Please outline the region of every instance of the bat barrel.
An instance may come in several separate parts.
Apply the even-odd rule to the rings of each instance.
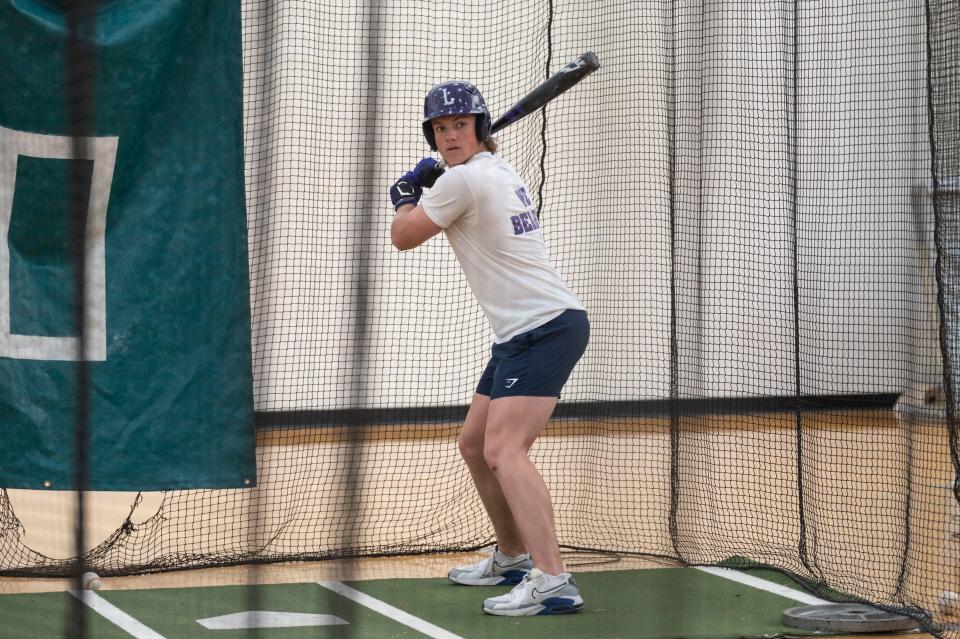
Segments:
[[[573,86],[600,66],[598,57],[593,52],[586,52],[570,62],[515,104],[503,115],[494,122],[491,128],[493,133],[519,120],[544,106],[550,101]]]
[[[591,71],[598,69],[600,67],[599,58],[592,52],[586,52],[579,57],[584,61],[585,65],[589,67]]]

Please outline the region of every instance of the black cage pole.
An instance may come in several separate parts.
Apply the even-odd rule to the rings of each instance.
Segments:
[[[67,132],[71,140],[71,159],[68,176],[70,228],[73,269],[74,332],[77,342],[75,370],[74,447],[74,464],[76,500],[74,589],[78,596],[73,598],[67,630],[69,637],[86,638],[86,607],[80,598],[83,594],[83,575],[86,570],[84,555],[86,545],[85,516],[86,512],[85,495],[89,478],[89,368],[87,364],[86,311],[86,220],[89,201],[88,178],[82,161],[89,157],[88,138],[93,133],[95,60],[96,54],[93,38],[96,7],[96,0],[74,0],[66,4],[66,36],[64,53],[65,63]]]

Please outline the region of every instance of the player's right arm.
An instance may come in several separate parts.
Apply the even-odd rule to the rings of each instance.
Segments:
[[[402,251],[415,248],[443,230],[440,226],[431,220],[421,206],[408,203],[397,207],[395,216],[391,225],[391,239],[393,246]]]

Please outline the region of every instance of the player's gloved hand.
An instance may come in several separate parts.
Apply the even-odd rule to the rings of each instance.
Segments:
[[[431,157],[427,157],[420,160],[411,172],[416,182],[422,187],[427,188],[431,188],[439,177],[443,174],[445,170],[441,164],[435,159]]]
[[[422,195],[422,188],[414,177],[412,172],[407,172],[392,185],[389,190],[390,198],[395,210],[400,206],[406,204],[416,204]]]

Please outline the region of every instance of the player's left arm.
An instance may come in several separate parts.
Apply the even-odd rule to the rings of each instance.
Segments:
[[[411,203],[402,205],[397,208],[391,227],[391,240],[393,245],[401,251],[415,248],[440,232],[444,229],[430,219],[420,204],[415,205]]]

